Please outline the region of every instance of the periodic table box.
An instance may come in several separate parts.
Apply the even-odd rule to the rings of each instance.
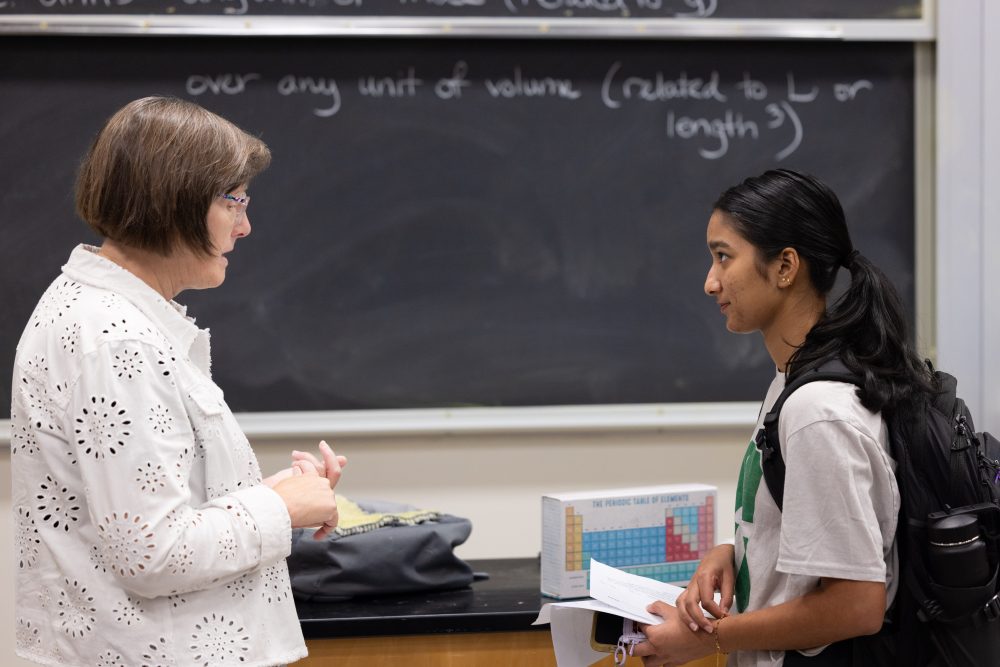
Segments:
[[[694,572],[700,559],[715,545],[717,487],[700,484],[671,485],[551,494],[542,497],[542,534],[541,591],[543,595],[562,599],[588,596],[589,592],[589,565],[591,558],[631,573],[678,585],[686,584]]]

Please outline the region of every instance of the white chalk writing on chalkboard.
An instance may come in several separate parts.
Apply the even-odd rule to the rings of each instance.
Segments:
[[[744,72],[743,76],[743,80],[735,84],[736,88],[743,91],[745,99],[750,100],[762,100],[766,98],[768,94],[768,87],[762,82],[750,77],[749,73]]]
[[[527,77],[523,75],[521,66],[516,66],[512,77],[497,79],[485,79],[484,83],[490,95],[495,98],[500,97],[506,98],[523,97],[559,97],[567,99],[577,99],[582,95],[581,91],[576,89],[573,82],[568,79],[559,79],[551,77]]]
[[[281,78],[276,86],[279,94],[286,96],[301,94],[307,94],[327,96],[331,98],[330,107],[316,108],[312,112],[319,117],[331,117],[339,111],[341,106],[341,96],[339,87],[336,80],[322,77],[298,76],[290,74]]]
[[[790,71],[786,76],[788,87],[787,97],[790,102],[811,102],[815,100],[819,93],[819,89],[814,86],[809,92],[799,92],[796,87],[794,76]]]
[[[442,6],[456,7],[469,6],[483,6],[486,4],[486,0],[399,0],[401,5],[421,3],[439,7]]]
[[[707,81],[699,77],[689,78],[685,72],[681,72],[676,78],[665,77],[662,72],[657,72],[654,77],[628,76],[618,82],[616,76],[622,66],[622,62],[615,62],[608,70],[602,85],[602,101],[610,108],[620,108],[621,100],[636,99],[646,101],[662,101],[676,99],[712,99],[725,102],[727,98],[719,90],[719,74],[713,70]]]
[[[684,0],[685,4],[694,10],[686,14],[702,18],[706,18],[711,16],[716,12],[717,6],[717,0]]]
[[[76,7],[82,9],[90,7],[108,8],[113,7],[122,7],[131,4],[133,0],[38,0],[39,4],[44,8],[63,7]]]
[[[517,14],[522,9],[539,9],[544,11],[570,13],[575,10],[588,10],[620,14],[627,17],[634,10],[658,11],[664,8],[664,0],[503,0],[509,13]],[[714,16],[718,4],[717,0],[683,0],[682,4],[674,2],[679,6],[671,12],[678,17],[688,16],[702,18]]]
[[[783,101],[777,104],[773,103],[769,104],[765,109],[772,118],[768,125],[769,128],[774,129],[784,126],[787,121],[791,124],[794,132],[793,137],[789,144],[775,155],[776,159],[781,160],[790,155],[796,150],[801,142],[803,134],[802,125],[798,115],[788,101]]]
[[[600,85],[599,102],[609,110],[617,111],[627,104],[665,104],[664,135],[668,141],[690,142],[699,156],[707,160],[717,160],[728,154],[734,142],[759,140],[764,132],[778,133],[783,146],[773,156],[780,161],[795,153],[803,141],[806,131],[798,108],[813,104],[823,92],[819,86],[797,80],[794,72],[786,72],[784,97],[778,96],[750,72],[743,72],[741,80],[727,84],[716,69],[696,75],[686,71],[668,73],[661,70],[641,75],[630,73],[622,61],[615,61],[606,69]],[[572,79],[528,71],[523,65],[514,65],[509,76],[470,78],[470,67],[465,60],[454,62],[449,76],[427,79],[418,75],[417,68],[411,65],[398,68],[394,76],[364,74],[356,78],[356,89],[362,97],[390,100],[417,97],[425,87],[425,81],[434,81],[433,91],[438,100],[461,101],[464,91],[477,88],[484,90],[490,99],[549,97],[576,103],[586,96],[586,89]],[[190,96],[244,94],[251,86],[272,85],[278,94],[286,97],[301,96],[323,97],[325,103],[312,109],[313,115],[330,119],[339,112],[344,103],[339,82],[334,78],[287,73],[274,84],[268,84],[259,73],[236,73],[192,74],[186,78],[185,89]],[[864,91],[874,89],[874,84],[866,79],[831,84],[833,98],[839,103],[852,103]],[[730,87],[736,96],[761,105],[739,109],[728,105]],[[683,112],[668,105],[675,103],[688,103]],[[691,111],[691,102],[699,104],[697,114]]]
[[[186,92],[190,95],[199,95],[209,92],[220,94],[234,95],[244,92],[248,83],[259,79],[260,75],[256,73],[228,74],[214,75],[192,75],[188,77],[185,86]]]
[[[594,10],[607,13],[627,14],[626,0],[505,0],[508,9],[513,13],[517,13],[517,6],[527,7],[534,6],[544,10],[553,11],[580,10]],[[639,0],[641,5],[645,0]]]
[[[873,86],[872,82],[867,80],[859,80],[850,84],[842,83],[835,84],[834,89],[834,93],[837,100],[843,102],[853,100],[857,95],[860,90],[871,90]]]
[[[252,0],[254,5],[270,5],[293,6],[312,8],[323,5],[332,5],[336,7],[358,7],[362,5],[363,0],[329,0],[319,3],[315,0]],[[223,13],[233,15],[242,15],[248,13],[251,0],[183,0],[184,4],[191,6],[198,5],[213,5],[217,4],[223,6]]]
[[[460,98],[462,94],[462,90],[472,83],[467,80],[468,66],[465,61],[458,61],[454,66],[452,72],[452,76],[440,78],[435,86],[435,94],[441,99],[447,99]]]
[[[411,97],[416,95],[418,86],[423,85],[423,81],[415,76],[415,68],[409,67],[405,76],[393,77],[386,77],[366,76],[358,79],[358,90],[363,96],[374,97]]]
[[[693,118],[686,116],[676,117],[673,110],[667,112],[666,130],[668,138],[690,139],[701,135],[712,138],[718,141],[718,145],[715,149],[699,148],[698,152],[701,157],[712,160],[723,157],[728,151],[730,139],[735,138],[744,138],[748,136],[753,139],[759,138],[759,131],[757,122],[745,120],[742,113],[727,109],[720,118]]]

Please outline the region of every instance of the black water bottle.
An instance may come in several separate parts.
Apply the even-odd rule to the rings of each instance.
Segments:
[[[976,516],[969,514],[958,514],[942,517],[931,522],[928,527],[930,573],[934,582],[942,586],[958,588],[969,588],[986,585],[990,580],[991,576],[986,545],[980,535]]]

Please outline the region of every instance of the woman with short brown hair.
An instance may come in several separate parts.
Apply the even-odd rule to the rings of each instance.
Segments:
[[[216,197],[250,181],[268,166],[271,153],[262,141],[244,132],[228,121],[194,104],[175,98],[149,97],[131,102],[112,117],[98,135],[82,165],[78,179],[76,200],[78,213],[98,235],[127,246],[166,255],[179,243],[208,254],[212,251],[205,224],[205,211]]]
[[[114,114],[97,136],[81,167],[77,195],[78,214],[104,239],[100,247],[78,246],[36,307],[17,348],[12,406],[12,495],[18,551],[16,610],[18,655],[48,665],[274,665],[292,662],[306,655],[285,566],[294,527],[320,526],[318,538],[337,525],[334,489],[346,461],[321,442],[321,458],[299,453],[290,468],[263,481],[255,456],[210,374],[209,332],[198,328],[174,299],[181,291],[221,286],[234,244],[250,233],[247,186],[270,162],[268,147],[223,118],[184,100],[153,97],[133,101]]]

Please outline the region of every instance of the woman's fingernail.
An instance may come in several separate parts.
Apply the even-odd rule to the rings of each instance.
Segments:
[[[692,631],[696,631],[698,630],[698,626],[695,622],[691,622],[689,627]]]

